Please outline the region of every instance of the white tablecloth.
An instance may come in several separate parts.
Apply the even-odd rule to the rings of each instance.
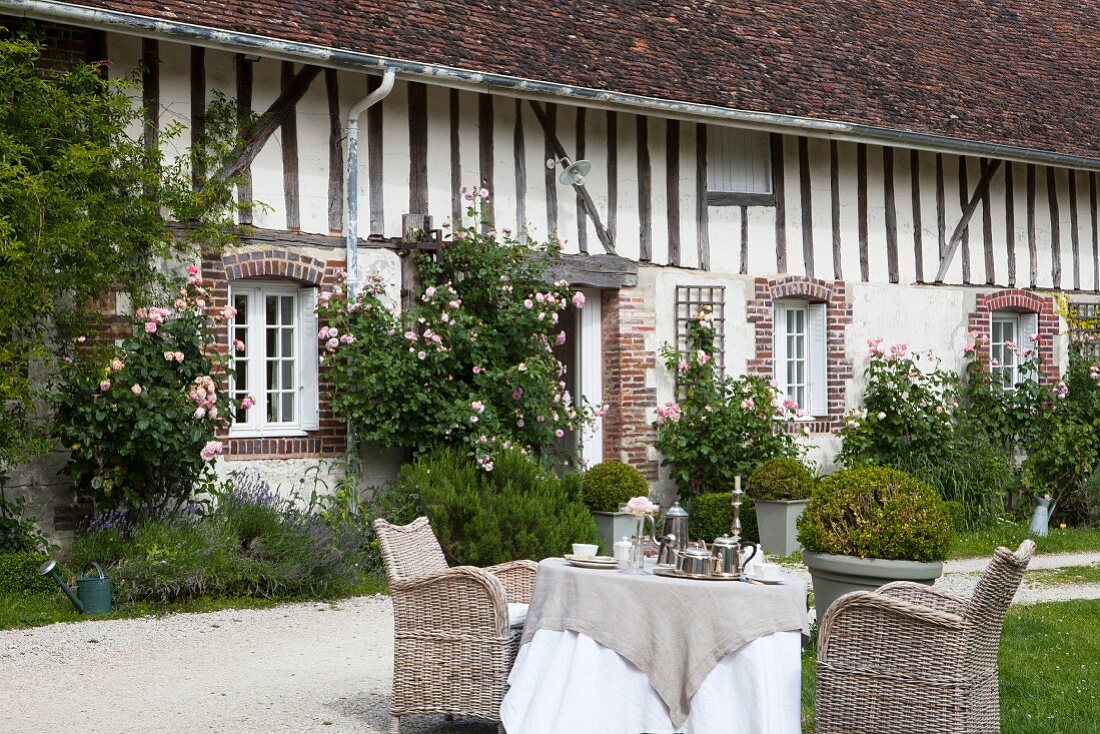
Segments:
[[[691,714],[680,728],[673,727],[667,708],[650,684],[646,675],[611,650],[578,633],[542,629],[521,648],[509,679],[510,688],[501,706],[501,719],[510,734],[800,734],[801,633],[796,631],[773,633],[750,642],[718,663],[692,698]]]

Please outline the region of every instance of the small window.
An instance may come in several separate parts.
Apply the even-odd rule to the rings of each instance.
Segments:
[[[707,160],[708,202],[712,204],[774,204],[772,182],[770,137],[768,133],[729,127],[709,126],[707,130]]]
[[[990,371],[994,378],[1005,390],[1014,390],[1017,385],[1025,379],[1034,379],[1038,375],[1021,372],[1021,365],[1036,348],[1035,342],[1032,338],[1037,331],[1038,317],[1035,313],[994,312],[991,322],[990,347]]]
[[[774,341],[774,378],[779,390],[809,416],[824,416],[828,413],[827,390],[826,304],[795,300],[782,300],[775,303],[773,335]]]
[[[242,282],[230,285],[230,302],[237,312],[229,322],[230,346],[234,375],[230,383],[230,394],[238,402],[248,394],[255,402],[248,410],[238,409],[231,432],[234,437],[258,437],[294,435],[317,428],[317,361],[315,300],[316,290],[283,283]]]

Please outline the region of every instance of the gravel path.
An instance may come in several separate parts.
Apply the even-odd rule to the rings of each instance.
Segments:
[[[238,610],[114,621],[87,621],[0,633],[0,734],[54,734],[76,731],[106,734],[318,732],[337,734],[380,734],[387,731],[392,651],[392,611],[388,597],[363,597],[332,604],[292,604],[264,610]],[[1017,603],[1100,597],[1100,584],[1056,586],[1025,583],[1016,597]],[[494,726],[472,721],[446,722],[439,717],[409,718],[401,727],[406,734],[494,734]],[[951,561],[937,585],[965,596],[971,592],[987,559]],[[1052,568],[1100,563],[1100,553],[1037,556],[1031,568]],[[790,570],[805,574],[804,567],[792,566]]]

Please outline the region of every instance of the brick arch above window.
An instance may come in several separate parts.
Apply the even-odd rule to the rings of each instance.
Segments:
[[[222,255],[221,260],[226,278],[230,280],[271,277],[285,278],[309,285],[320,286],[325,276],[325,263],[321,260],[287,250],[274,248],[262,250],[239,251]]]
[[[748,362],[748,371],[771,379],[774,374],[774,327],[775,301],[786,299],[797,299],[826,304],[826,359],[827,411],[822,415],[815,415],[814,420],[792,424],[799,429],[808,427],[812,433],[825,433],[839,429],[843,419],[847,383],[853,376],[852,364],[846,355],[845,342],[846,329],[852,324],[853,310],[848,301],[844,282],[795,276],[774,279],[756,278],[754,285],[755,297],[747,302],[747,320],[755,326],[755,357]]]
[[[1040,371],[1040,381],[1044,384],[1053,384],[1060,379],[1059,367],[1054,358],[1054,339],[1059,330],[1059,319],[1055,309],[1054,298],[1018,289],[1007,289],[978,295],[975,310],[968,317],[968,331],[985,339],[986,348],[978,351],[978,357],[985,368],[989,368],[989,356],[988,346],[992,330],[992,315],[996,312],[1037,313],[1038,332],[1039,338],[1035,344],[1042,364]]]

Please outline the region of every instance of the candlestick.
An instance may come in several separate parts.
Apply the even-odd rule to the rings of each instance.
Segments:
[[[731,536],[736,541],[740,540],[741,525],[740,518],[741,497],[743,493],[741,489],[741,476],[735,476],[734,489],[732,493],[732,504],[734,509],[734,513]]]

